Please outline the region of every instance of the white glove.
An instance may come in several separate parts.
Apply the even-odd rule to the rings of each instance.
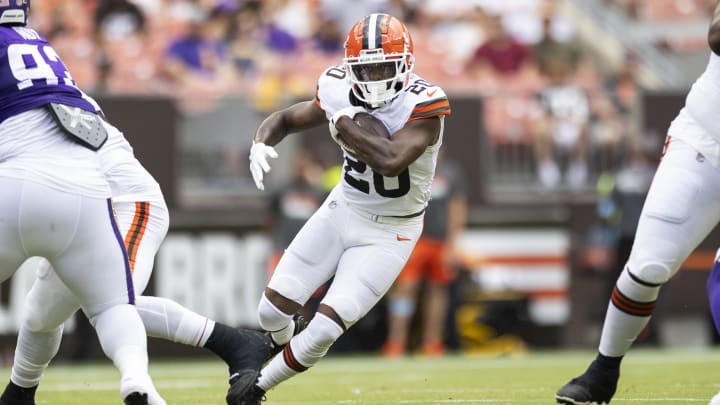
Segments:
[[[265,173],[269,172],[271,168],[266,158],[277,158],[278,155],[274,148],[263,143],[257,143],[253,141],[253,144],[250,150],[250,154],[249,158],[250,162],[250,171],[256,186],[260,190],[264,190],[263,178]]]
[[[329,129],[332,139],[342,147],[347,149],[348,147],[346,144],[338,139],[338,135],[339,133],[336,127],[336,123],[341,117],[346,116],[352,119],[356,116],[355,115],[361,112],[365,112],[365,109],[363,107],[355,106],[350,106],[342,109],[336,112],[332,117],[329,123]]]

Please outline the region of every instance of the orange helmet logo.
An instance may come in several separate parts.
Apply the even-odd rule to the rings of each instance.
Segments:
[[[413,45],[410,34],[405,25],[395,17],[385,14],[369,14],[355,24],[351,29],[345,44],[345,54],[344,63],[349,73],[348,77],[353,86],[353,91],[358,98],[374,107],[378,107],[394,99],[408,84],[409,76],[414,64]]]

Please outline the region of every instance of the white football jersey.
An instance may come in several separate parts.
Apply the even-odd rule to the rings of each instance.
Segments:
[[[706,131],[711,135],[720,143],[720,124],[718,121],[718,115],[720,112],[720,57],[711,51],[708,64],[705,70],[698,78],[693,85],[686,98],[686,104],[687,110],[691,117]]]
[[[433,117],[441,117],[441,131],[437,142],[427,148],[425,152],[397,177],[385,177],[374,172],[369,166],[347,151],[343,150],[344,158],[341,187],[345,198],[351,205],[376,215],[389,216],[405,216],[422,211],[426,206],[430,197],[430,191],[439,149],[442,143],[444,125],[442,121],[451,111],[446,94],[442,89],[427,82],[415,74],[411,74],[408,87],[389,103],[379,108],[366,111],[385,125],[391,135],[404,127],[408,121]],[[318,81],[315,101],[325,112],[329,121],[337,111],[351,105],[351,85],[346,78],[346,69],[341,66],[332,66],[324,71]]]
[[[720,56],[711,52],[710,60],[705,70],[692,86],[687,96],[685,106],[671,123],[668,133],[672,138],[683,140],[705,156],[713,166],[720,168],[720,124],[717,120],[720,103]]]
[[[99,152],[101,163],[104,174],[111,188],[113,202],[134,202],[138,201],[164,203],[162,193],[159,185],[148,171],[139,162],[134,155],[133,150],[121,131],[105,121],[104,125],[108,133],[108,139]]]
[[[101,162],[97,153],[80,145],[62,132],[47,108],[37,108],[20,113],[5,120],[0,123],[0,176],[33,181],[60,191],[96,198],[110,198],[110,190],[101,169]]]

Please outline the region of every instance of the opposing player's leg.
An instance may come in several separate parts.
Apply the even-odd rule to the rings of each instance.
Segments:
[[[77,299],[67,287],[60,281],[48,262],[44,260],[38,262],[38,267],[36,271],[37,279],[28,294],[25,301],[25,313],[19,331],[12,368],[10,380],[0,398],[0,405],[20,403],[34,404],[34,395],[45,369],[57,353],[62,336],[63,324],[79,307]]]
[[[559,390],[556,395],[557,402],[568,404],[602,403],[610,401],[616,390],[621,360],[636,338],[649,321],[655,306],[660,287],[676,273],[682,263],[720,220],[720,208],[717,204],[720,195],[714,186],[720,179],[720,171],[702,159],[697,159],[698,153],[686,143],[673,140],[659,167],[645,203],[636,234],[636,238],[629,260],[617,281],[607,310],[597,357],[584,374],[574,379]]]
[[[711,270],[711,274],[708,278],[706,287],[711,311],[716,331],[720,334],[720,248],[716,254]]]
[[[28,257],[23,246],[18,219],[20,211],[19,198],[15,201],[0,197],[0,221],[3,225],[0,229],[0,280],[4,280],[10,277],[13,273]],[[17,379],[9,384],[9,388],[0,397],[0,404],[5,405],[15,404],[20,405],[34,405],[34,394],[38,384]],[[21,181],[0,178],[0,187],[3,191],[3,196],[19,196],[22,191]],[[31,363],[28,368],[35,367]]]
[[[78,218],[75,236],[63,250],[47,257],[58,276],[77,298],[91,323],[95,328],[104,353],[111,359],[121,374],[120,395],[128,402],[139,396],[145,396],[150,404],[165,404],[156,391],[149,376],[145,329],[139,316],[133,305],[135,298],[130,270],[121,234],[116,224],[110,201],[83,198],[78,205]],[[103,266],[102,271],[97,270],[99,266]]]

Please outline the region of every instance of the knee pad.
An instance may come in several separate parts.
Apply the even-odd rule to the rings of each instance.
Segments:
[[[273,305],[267,297],[263,293],[258,308],[258,320],[261,327],[265,330],[272,332],[282,330],[292,321],[292,314],[286,314]]]
[[[661,285],[667,282],[673,274],[673,271],[665,264],[657,262],[641,262],[640,264],[628,269],[631,275],[638,279],[640,283],[644,283],[654,285]]]
[[[343,296],[335,296],[327,300],[323,300],[323,303],[333,309],[336,313],[343,321],[346,327],[349,327],[358,321],[364,314],[358,304],[351,297]]]
[[[272,277],[268,285],[268,287],[276,291],[285,297],[291,300],[304,305],[304,304],[309,298],[313,291],[308,291],[309,289],[301,280],[295,277],[287,275],[277,275]]]

